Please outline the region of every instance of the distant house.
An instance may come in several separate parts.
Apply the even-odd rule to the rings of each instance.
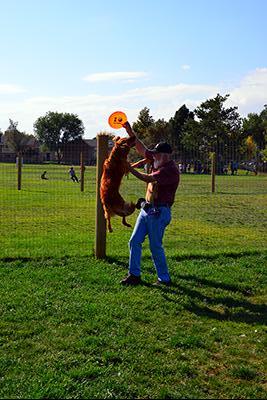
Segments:
[[[11,149],[9,147],[5,139],[5,135],[3,133],[0,137],[0,162],[15,162],[16,160],[16,156],[15,152]]]
[[[37,140],[34,136],[31,136],[28,141],[26,150],[23,153],[23,162],[26,163],[41,163],[43,160],[43,155],[40,151],[39,144]],[[17,153],[10,147],[6,139],[6,138],[5,134],[4,134],[0,136],[0,162],[16,162]]]
[[[25,152],[23,154],[23,159],[24,163],[41,163],[43,160],[43,154],[41,153],[39,143],[37,139],[33,136],[32,136],[27,143],[27,148]]]
[[[61,160],[62,163],[70,165],[79,165],[81,152],[83,153],[84,164],[88,166],[92,165],[96,165],[96,157],[97,139],[77,139],[64,144],[61,148],[62,157]],[[55,161],[57,160],[55,152],[49,151],[45,152],[41,152],[39,144],[36,138],[33,135],[29,140],[27,144],[27,150],[23,154],[23,163],[39,163]],[[10,147],[5,139],[5,135],[0,135],[0,162],[16,162],[17,154]],[[109,149],[111,149],[114,144],[112,140],[109,140]]]
[[[80,163],[80,159],[81,151],[83,154],[83,158],[85,165],[96,165],[96,149],[97,143],[96,139],[77,139],[63,145],[61,149],[62,155],[61,162],[66,164],[79,165]]]
[[[85,165],[96,165],[97,140],[96,139],[77,139],[67,143],[61,148],[62,153],[62,157],[61,162],[66,164],[79,165],[80,163],[80,159],[81,151],[83,154],[83,158]],[[110,138],[108,142],[108,148],[110,152],[115,142]]]

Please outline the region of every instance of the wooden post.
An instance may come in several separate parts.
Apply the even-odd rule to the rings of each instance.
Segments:
[[[211,171],[212,181],[211,179],[212,193],[216,192],[215,191],[215,182],[216,166],[216,154],[214,151],[211,155]]]
[[[84,163],[83,152],[81,152],[80,155],[80,189],[82,193],[84,190],[84,168],[85,170]]]
[[[104,162],[108,155],[108,143],[109,135],[97,135],[97,157],[96,180],[96,223],[95,246],[95,254],[96,258],[100,259],[101,258],[105,258],[106,254],[106,222],[102,205],[100,198],[100,185],[103,167]]]
[[[22,173],[22,156],[20,152],[18,153],[17,162],[17,167],[18,171],[17,178],[17,189],[20,190],[21,190]]]

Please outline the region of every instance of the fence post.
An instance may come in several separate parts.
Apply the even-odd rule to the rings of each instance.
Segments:
[[[17,177],[17,189],[20,190],[21,190],[22,173],[22,156],[20,152],[19,151],[17,158],[17,166],[18,170]]]
[[[211,155],[211,171],[212,181],[211,179],[212,193],[216,192],[215,191],[215,182],[216,166],[216,154],[214,151]]]
[[[84,163],[83,152],[81,152],[80,155],[80,189],[82,193],[84,190],[84,168],[85,170]]]
[[[104,162],[108,155],[108,142],[109,136],[104,134],[100,134],[102,135],[97,135],[97,154],[96,183],[96,223],[95,246],[95,254],[96,258],[100,259],[101,258],[105,258],[106,254],[106,222],[102,205],[100,197],[100,185],[103,167]]]

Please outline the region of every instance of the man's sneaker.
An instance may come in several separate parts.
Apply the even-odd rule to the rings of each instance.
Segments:
[[[153,285],[154,286],[171,286],[171,280],[167,281],[162,281],[158,279]]]
[[[132,274],[129,273],[126,278],[123,279],[120,283],[123,285],[137,285],[141,283],[141,278],[140,276],[136,276]]]

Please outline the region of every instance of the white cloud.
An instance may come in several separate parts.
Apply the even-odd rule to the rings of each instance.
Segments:
[[[88,75],[87,76],[82,79],[89,82],[115,81],[125,81],[129,82],[147,76],[147,73],[138,71],[140,72],[112,72],[96,73]]]
[[[154,86],[129,90],[117,95],[104,95],[92,94],[84,96],[77,96],[47,97],[43,96],[29,98],[20,103],[14,104],[5,104],[5,115],[19,122],[19,129],[24,130],[33,131],[33,124],[39,116],[45,115],[47,111],[67,112],[76,114],[81,118],[85,125],[88,137],[92,137],[102,130],[111,130],[107,122],[109,116],[113,111],[120,110],[125,111],[130,121],[132,121],[136,119],[140,110],[145,106],[149,107],[154,118],[170,118],[179,107],[185,103],[191,105],[203,100],[210,96],[216,95],[218,88],[213,86],[205,85],[191,85],[180,84],[172,86]],[[27,120],[27,128],[21,125]],[[32,125],[28,124],[29,119]]]
[[[113,95],[101,95],[97,93],[83,96],[39,97],[26,98],[22,100],[11,101],[10,97],[0,102],[0,126],[4,131],[7,127],[9,118],[19,122],[19,129],[29,133],[33,133],[33,125],[37,118],[49,111],[66,112],[77,114],[82,120],[86,129],[85,137],[93,137],[102,130],[112,131],[107,122],[110,114],[116,110],[120,110],[125,112],[130,122],[135,121],[141,109],[146,106],[150,109],[150,113],[155,119],[162,118],[166,120],[173,116],[176,110],[184,104],[192,111],[205,100],[214,97],[218,92],[222,95],[230,93],[227,106],[233,105],[238,106],[239,113],[244,116],[251,112],[260,112],[267,101],[267,68],[258,68],[243,77],[239,84],[231,88],[221,84],[215,85],[186,84],[180,83],[172,86],[168,85],[141,87],[123,91],[119,94]],[[124,134],[124,129],[115,133]]]
[[[256,68],[255,70],[250,72],[243,78],[238,86],[230,91],[229,104],[238,106],[238,110],[240,114],[244,116],[251,112],[258,112],[262,111],[264,104],[267,104],[267,68]]]
[[[181,69],[183,70],[187,70],[191,69],[191,66],[187,64],[183,64],[182,66],[181,64]]]
[[[0,94],[16,94],[25,92],[25,89],[24,89],[20,86],[12,84],[0,84]]]
[[[143,99],[147,101],[155,101],[166,102],[172,101],[176,99],[179,101],[185,98],[185,96],[191,95],[193,98],[199,94],[208,96],[220,89],[216,86],[208,85],[182,84],[176,84],[178,85],[160,86],[154,86],[134,89],[129,91],[125,93],[125,98],[138,98]]]

